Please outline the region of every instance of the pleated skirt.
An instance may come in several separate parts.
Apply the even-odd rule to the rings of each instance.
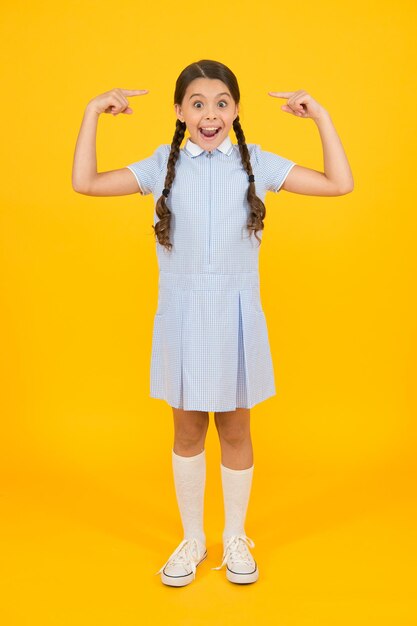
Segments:
[[[158,304],[153,326],[150,375],[150,397],[165,400],[170,406],[184,410],[215,411],[231,411],[241,407],[249,408],[275,394],[274,372],[270,349],[266,318],[261,304],[258,272],[231,274],[182,274],[159,271]]]

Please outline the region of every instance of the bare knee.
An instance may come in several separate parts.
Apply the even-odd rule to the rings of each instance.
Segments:
[[[250,413],[248,409],[236,409],[236,411],[230,412],[215,413],[214,419],[215,421],[215,425],[219,435],[219,439],[230,446],[234,447],[242,445],[250,436]]]
[[[209,416],[207,412],[197,411],[187,411],[173,408],[174,424],[175,435],[174,440],[174,452],[186,456],[191,456],[200,452],[204,449],[205,440],[209,422]]]

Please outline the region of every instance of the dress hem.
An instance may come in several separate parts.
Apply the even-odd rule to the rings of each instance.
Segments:
[[[170,403],[166,398],[159,396],[153,395],[148,396],[153,399],[159,399],[165,401],[171,408],[175,408],[188,411],[218,412],[226,412],[233,411],[239,408],[245,408],[250,409],[264,401],[268,399],[277,395],[275,391],[259,400],[257,400],[248,406],[238,406],[226,408],[199,408],[201,407],[183,409],[183,406],[176,406]]]

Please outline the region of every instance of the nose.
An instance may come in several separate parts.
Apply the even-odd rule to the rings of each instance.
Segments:
[[[216,112],[214,106],[212,107],[209,105],[206,112],[206,116],[204,116],[208,119],[211,119],[216,118]]]

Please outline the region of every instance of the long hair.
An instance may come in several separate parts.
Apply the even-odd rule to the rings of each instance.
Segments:
[[[211,60],[200,60],[189,65],[182,71],[176,82],[174,98],[174,104],[182,104],[187,87],[194,79],[201,78],[218,79],[227,85],[236,104],[240,103],[240,91],[236,77],[232,71],[222,63]],[[246,226],[249,231],[250,235],[254,234],[260,245],[261,241],[256,232],[264,229],[264,220],[266,213],[265,205],[260,198],[256,195],[255,182],[248,182],[247,199],[250,207],[250,211]],[[156,202],[155,210],[159,220],[152,228],[159,243],[171,251],[172,245],[170,238],[171,212],[166,203],[166,197],[162,194]],[[185,134],[186,124],[177,119],[176,128],[171,145],[167,166],[167,170],[164,187],[170,191],[175,177],[175,165],[180,153],[180,146]],[[249,177],[253,174],[248,150],[243,130],[238,115],[232,124],[237,140],[243,166]]]

